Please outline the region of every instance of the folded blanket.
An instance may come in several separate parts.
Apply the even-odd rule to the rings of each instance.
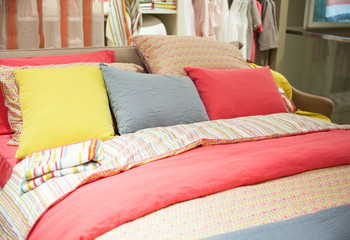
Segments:
[[[58,147],[37,152],[30,156],[27,156],[24,160],[24,171],[22,177],[23,181],[19,190],[24,193],[37,187],[48,180],[52,178],[58,177],[70,174],[77,173],[94,169],[101,165],[103,154],[102,141],[98,139],[89,140],[69,145]]]

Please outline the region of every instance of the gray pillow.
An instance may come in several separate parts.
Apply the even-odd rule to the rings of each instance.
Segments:
[[[106,86],[111,106],[117,122],[118,130],[120,134],[132,133],[138,130],[147,128],[169,126],[180,124],[185,124],[209,120],[207,113],[194,84],[188,76],[171,76],[131,72],[109,67],[101,63],[100,66]]]

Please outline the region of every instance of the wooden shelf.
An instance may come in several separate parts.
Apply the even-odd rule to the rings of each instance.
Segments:
[[[159,9],[154,9],[150,10],[141,9],[141,13],[144,14],[175,14],[178,12],[175,10]]]

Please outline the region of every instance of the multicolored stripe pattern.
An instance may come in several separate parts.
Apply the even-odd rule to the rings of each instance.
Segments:
[[[336,129],[350,129],[350,125],[338,125],[329,122],[288,113],[281,113],[264,116],[255,116],[232,119],[211,121],[191,124],[141,130],[135,133],[116,137],[103,143],[103,159],[99,168],[78,173],[50,179],[43,184],[30,191],[19,195],[18,190],[23,180],[21,176],[24,174],[24,160],[15,166],[11,177],[0,196],[0,236],[4,239],[25,239],[33,225],[50,206],[58,202],[81,185],[91,182],[103,177],[111,176],[143,164],[187,151],[201,145],[209,145],[261,140]]]
[[[129,38],[134,35],[137,35],[141,27],[142,21],[142,15],[139,9],[139,4],[138,0],[109,0],[109,8],[107,21],[106,34],[107,38],[116,46],[130,45],[130,41]]]
[[[23,181],[20,187],[21,193],[24,193],[37,187],[52,178],[59,177],[74,173],[77,173],[89,170],[95,169],[99,166],[101,166],[101,162],[103,158],[102,145],[102,141],[98,139],[89,140],[73,144],[50,149],[44,150],[27,157],[23,160],[24,170],[22,177]]]
[[[329,22],[350,22],[350,1],[348,0],[327,0],[326,9],[326,21]]]
[[[149,162],[178,154],[196,147],[206,145],[225,144],[268,139],[288,136],[307,133],[334,129],[334,127],[341,129],[349,129],[350,125],[337,125],[323,120],[306,118],[295,114],[286,114],[281,113],[263,116],[263,115],[211,121],[182,125],[168,127],[144,129],[133,134],[127,134],[104,142],[104,165],[112,167],[117,163],[119,171],[125,171],[133,167],[141,165]]]

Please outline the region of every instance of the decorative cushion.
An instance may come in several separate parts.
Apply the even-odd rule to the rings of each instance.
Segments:
[[[255,115],[264,115],[282,112],[288,112],[285,106],[276,84],[270,71],[269,67],[260,68],[227,70],[220,69],[216,70],[199,68],[185,68],[186,72],[194,82],[207,111],[210,120],[231,118]]]
[[[5,107],[4,98],[1,88],[1,85],[0,87],[0,135],[4,134],[8,134],[13,132],[13,131],[10,126],[8,120],[7,112],[7,108]]]
[[[170,76],[130,72],[108,67],[102,64],[100,66],[106,85],[108,94],[113,111],[117,121],[118,130],[120,134],[132,133],[140,129],[167,126],[179,124],[185,124],[209,120],[203,104],[193,83],[189,77],[185,76]]]
[[[23,158],[37,151],[95,138],[106,140],[114,137],[114,132],[105,84],[99,67],[85,66],[72,66],[74,67],[52,68],[20,69],[15,70],[15,76],[19,86],[20,92],[20,101],[23,120],[23,129],[21,134],[19,147],[16,153],[16,158]]]
[[[279,91],[283,100],[284,103],[288,111],[288,112],[293,113],[297,110],[297,108],[291,99],[289,99],[282,88],[279,88]]]
[[[17,83],[15,79],[14,70],[19,69],[26,69],[49,68],[58,68],[70,66],[98,66],[100,63],[83,63],[77,63],[58,65],[37,66],[35,67],[31,66],[19,67],[21,68],[14,67],[0,66],[0,82],[2,86],[5,98],[5,104],[8,109],[8,120],[12,128],[15,132],[12,138],[9,142],[9,145],[19,145],[19,137],[21,133],[22,127],[22,116],[20,107],[19,96],[19,89]],[[124,70],[142,72],[144,71],[142,67],[134,64],[120,63],[109,63],[108,66],[119,68]]]
[[[150,73],[169,75],[186,75],[183,69],[185,67],[198,67],[216,69],[227,69],[250,68],[249,64],[245,61],[238,48],[233,44],[223,42],[207,38],[186,36],[176,36],[144,35],[130,37],[132,43],[137,49],[145,65]]]
[[[294,113],[297,109],[295,105],[292,100],[292,89],[287,79],[281,74],[280,73],[270,69],[272,75],[275,81],[275,82],[280,90],[281,95],[284,101],[286,107],[289,112],[293,112]],[[252,67],[256,68],[260,68],[262,66],[259,66],[253,63],[249,63]]]
[[[115,55],[114,51],[110,50],[104,50],[100,51],[88,53],[69,55],[55,56],[35,57],[13,58],[0,58],[0,78],[3,70],[1,65],[12,66],[23,66],[28,65],[35,66],[39,65],[58,64],[80,62],[100,62],[111,63],[115,62]],[[12,133],[14,132],[11,128],[9,123],[7,110],[5,106],[4,97],[2,91],[0,91],[0,134]]]
[[[111,63],[115,62],[115,54],[113,50],[104,50],[95,52],[87,53],[75,54],[69,55],[47,56],[38,57],[34,57],[12,58],[0,58],[0,65],[13,66],[24,66],[28,65],[33,66],[45,65],[54,64],[63,64],[79,62],[100,62]]]

